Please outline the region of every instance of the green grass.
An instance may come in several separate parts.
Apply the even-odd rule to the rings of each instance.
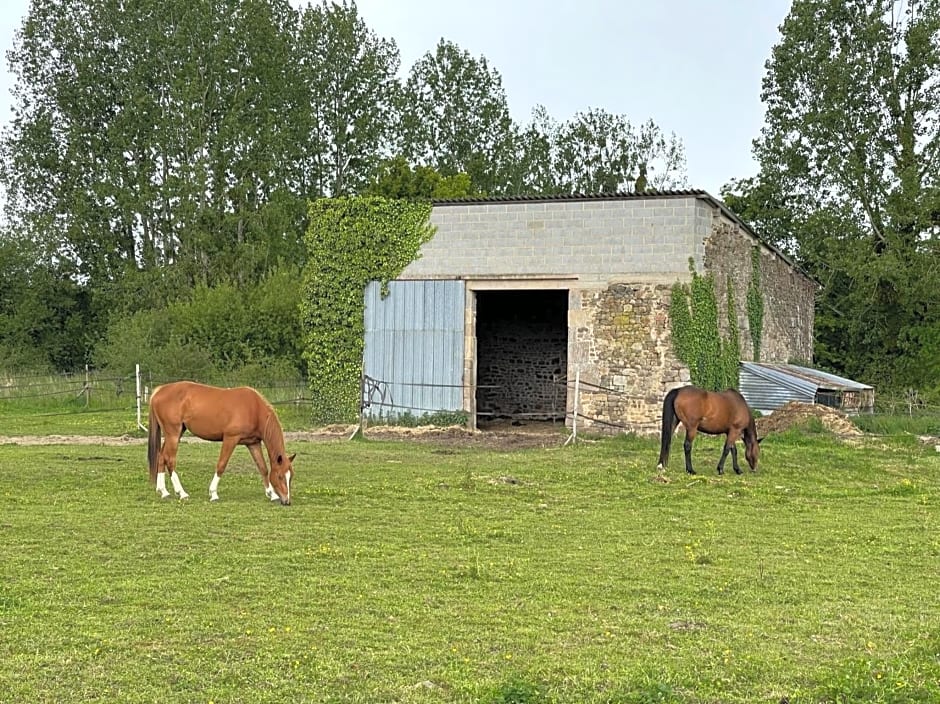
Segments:
[[[935,411],[913,414],[860,414],[853,418],[853,422],[865,432],[877,434],[891,434],[910,433],[920,435],[929,435],[940,436],[940,414]]]
[[[707,437],[696,440],[697,479],[682,473],[681,451],[673,457],[669,484],[651,481],[657,450],[652,442],[627,437],[547,450],[496,451],[377,441],[295,444],[297,475],[291,508],[268,503],[247,452],[238,449],[220,486],[221,502],[205,500],[218,445],[185,445],[179,454],[182,479],[192,499],[159,501],[146,477],[145,447],[0,446],[0,701],[59,702],[708,702],[897,702],[940,700],[940,602],[937,583],[940,548],[940,454],[911,442],[889,440],[858,447],[795,432],[765,440],[758,474],[714,476],[719,444]]]
[[[135,398],[107,396],[99,394],[87,406],[82,398],[38,400],[30,399],[0,400],[0,435],[11,436],[34,435],[91,435],[145,437],[147,433],[138,427]],[[310,407],[301,403],[293,403],[286,399],[275,399],[273,401],[284,430],[304,430],[310,427]],[[141,422],[146,427],[148,409],[145,403],[141,409]]]

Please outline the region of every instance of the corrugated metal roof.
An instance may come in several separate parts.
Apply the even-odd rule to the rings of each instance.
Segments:
[[[464,205],[472,203],[521,203],[545,201],[565,201],[570,202],[636,199],[701,197],[710,199],[720,203],[705,191],[700,189],[652,190],[638,191],[623,191],[604,193],[539,194],[525,194],[498,196],[470,196],[454,199],[433,200],[431,205]]]
[[[739,389],[751,408],[762,413],[770,413],[791,401],[810,403],[815,401],[816,385],[801,379],[785,374],[771,368],[763,368],[752,363],[742,362],[739,373]]]
[[[775,364],[748,362],[741,362],[742,367],[756,375],[792,388],[802,390],[811,390],[813,394],[820,389],[835,391],[846,391],[871,390],[873,387],[840,376],[814,369],[791,364]]]

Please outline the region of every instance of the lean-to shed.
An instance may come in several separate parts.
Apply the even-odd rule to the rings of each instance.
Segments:
[[[742,362],[740,369],[740,391],[753,409],[765,414],[770,413],[791,401],[820,404],[836,408],[849,414],[872,413],[874,404],[874,387],[819,370],[791,364],[778,364]]]

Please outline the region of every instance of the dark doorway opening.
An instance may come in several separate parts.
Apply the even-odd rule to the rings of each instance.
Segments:
[[[476,291],[477,390],[476,395],[477,426],[484,429],[495,423],[537,421],[564,421],[566,409],[566,387],[568,328],[568,290],[515,290],[511,291]]]

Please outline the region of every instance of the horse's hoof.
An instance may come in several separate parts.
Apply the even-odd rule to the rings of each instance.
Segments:
[[[156,492],[159,494],[159,498],[164,499],[168,498],[172,495],[168,492],[164,491],[165,492],[158,492],[160,491]]]
[[[186,492],[178,494],[178,498],[181,500],[184,500],[189,498],[189,496]]]
[[[219,501],[219,496],[217,495],[213,495],[211,496],[210,497],[210,502],[215,502]]]

